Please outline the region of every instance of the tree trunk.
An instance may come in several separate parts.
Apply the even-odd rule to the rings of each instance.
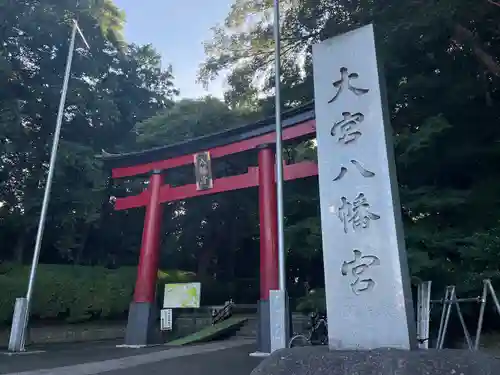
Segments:
[[[495,57],[488,53],[485,46],[482,42],[477,35],[476,35],[470,30],[460,24],[456,24],[454,28],[454,38],[456,42],[463,44],[468,45],[476,58],[483,67],[492,74],[500,78],[500,65]]]
[[[225,258],[226,277],[228,281],[233,282],[235,278],[235,252],[239,239],[234,233],[239,233],[237,225],[229,224],[229,236],[230,234],[229,245]]]
[[[23,232],[25,231],[22,231],[16,242],[15,246],[14,247],[13,262],[19,264],[23,264],[24,258],[24,253],[26,233]]]
[[[92,224],[84,224],[84,229],[81,230],[83,234],[82,235],[80,239],[81,243],[78,247],[74,259],[74,264],[78,265],[83,263],[82,262],[84,257],[84,253],[87,247],[89,238],[90,237],[89,235],[92,228]]]
[[[208,281],[210,277],[210,268],[211,264],[214,254],[213,247],[211,246],[201,250],[198,259],[197,275],[199,279],[202,283]]]

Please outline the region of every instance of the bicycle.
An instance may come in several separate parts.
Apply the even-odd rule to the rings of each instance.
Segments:
[[[316,313],[312,313],[310,316],[309,330],[308,330],[307,334],[297,334],[292,337],[289,342],[288,348],[303,346],[320,345],[328,345],[328,331],[327,316]]]

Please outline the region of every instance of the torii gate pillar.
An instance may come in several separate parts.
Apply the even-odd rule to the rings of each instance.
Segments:
[[[148,189],[149,199],[146,210],[140,255],[137,277],[133,300],[130,306],[125,339],[125,345],[130,346],[145,346],[154,343],[160,339],[156,322],[157,312],[155,293],[159,259],[161,225],[162,217],[162,206],[160,202],[160,191],[163,181],[161,171],[155,169],[150,176]]]
[[[259,147],[258,159],[259,169],[259,203],[260,225],[260,299],[259,304],[258,351],[262,353],[271,353],[270,316],[269,291],[279,289],[279,278],[277,222],[277,202],[275,168],[276,163],[274,146],[270,145],[263,145]]]

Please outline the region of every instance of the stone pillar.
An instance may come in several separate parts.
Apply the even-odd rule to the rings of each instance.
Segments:
[[[324,267],[329,340],[329,348],[337,350],[366,350],[380,348],[412,349],[416,347],[415,323],[410,281],[404,237],[394,154],[392,129],[389,123],[390,113],[386,105],[385,88],[382,72],[382,62],[378,59],[373,26],[368,25],[313,45],[313,55],[316,129],[318,150],[319,186]]]

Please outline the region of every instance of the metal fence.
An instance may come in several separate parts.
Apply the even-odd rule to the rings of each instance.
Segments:
[[[495,304],[496,312],[500,315],[500,305],[495,291],[490,280],[486,278],[483,282],[483,290],[481,296],[470,298],[458,298],[456,292],[456,286],[447,286],[443,298],[434,300],[431,299],[431,291],[432,281],[427,281],[422,283],[418,286],[417,307],[417,337],[420,349],[429,349],[430,333],[430,320],[431,310],[434,305],[438,305],[442,308],[441,312],[438,332],[436,342],[436,349],[443,349],[451,314],[453,309],[455,310],[460,322],[465,338],[469,350],[479,350],[480,342],[483,326],[485,309],[489,295]],[[466,303],[480,304],[475,339],[473,339],[466,324],[460,305]]]

